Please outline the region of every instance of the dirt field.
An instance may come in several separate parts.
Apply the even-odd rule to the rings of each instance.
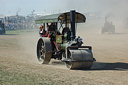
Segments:
[[[77,34],[82,36],[83,37],[84,43],[84,45],[91,45],[93,48],[93,54],[97,61],[96,61],[91,69],[92,70],[70,70],[66,68],[65,64],[61,62],[53,59],[49,65],[42,65],[38,64],[36,57],[36,47],[37,41],[39,37],[38,32],[37,30],[33,31],[25,31],[21,32],[18,34],[13,33],[15,34],[0,35],[0,85],[128,85],[128,30],[122,31],[124,32],[119,32],[115,34],[106,34],[102,35],[100,34],[100,30],[89,30],[91,31],[85,30],[79,30]]]

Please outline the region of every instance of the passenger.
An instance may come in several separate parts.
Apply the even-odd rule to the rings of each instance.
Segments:
[[[47,22],[47,27],[45,29],[46,33],[48,31],[49,27],[48,23]]]
[[[66,28],[63,28],[62,32],[63,36],[65,33],[69,33],[70,31],[68,27],[64,27]]]
[[[51,23],[49,27],[49,31],[55,31],[56,30],[56,26],[55,23]]]
[[[67,41],[72,40],[70,39],[71,33],[71,32],[69,28],[68,27],[64,27],[66,28],[63,28],[62,33],[62,35],[67,35],[67,39],[66,37]]]
[[[47,25],[45,29],[45,36],[48,36],[49,32],[49,26],[47,22]]]
[[[42,35],[45,35],[46,31],[45,33],[45,29],[43,25],[40,25],[39,29],[39,33],[42,38]]]

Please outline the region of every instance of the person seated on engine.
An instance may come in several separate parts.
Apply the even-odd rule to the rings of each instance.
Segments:
[[[56,30],[56,26],[55,23],[51,23],[48,30],[51,31],[55,31]]]
[[[69,28],[67,27],[65,27],[64,29],[63,27],[62,34],[64,37],[66,34],[67,38],[67,41],[70,40],[71,32]]]
[[[45,35],[46,32],[44,26],[42,25],[40,25],[39,29],[39,33],[42,38],[42,35]]]
[[[47,36],[49,32],[49,27],[48,23],[46,23],[45,34],[45,36]]]
[[[63,36],[65,33],[69,33],[70,31],[71,30],[67,27],[64,27],[66,28],[63,28],[62,32]]]

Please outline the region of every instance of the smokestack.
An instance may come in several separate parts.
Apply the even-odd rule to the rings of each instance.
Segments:
[[[76,14],[75,10],[71,10],[70,12],[70,16],[71,26],[71,41],[73,41],[74,40],[76,36],[75,35],[76,31],[75,33],[75,12]]]

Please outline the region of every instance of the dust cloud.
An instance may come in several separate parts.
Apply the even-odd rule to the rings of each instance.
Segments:
[[[77,1],[72,0],[68,0],[67,3],[67,10],[71,10],[74,9],[85,14],[86,18],[87,18],[86,21],[87,24],[84,24],[86,25],[82,27],[84,28],[88,29],[86,28],[92,29],[96,31],[95,29],[96,29],[100,31],[102,27],[105,22],[105,17],[109,18],[108,19],[108,21],[112,22],[115,25],[117,33],[118,32],[123,32],[127,31],[123,29],[124,27],[124,21],[128,16],[128,1],[126,0],[75,0]]]
[[[36,54],[36,48],[38,39],[40,38],[38,33],[38,29],[34,30],[36,29],[32,30],[34,29],[30,30],[28,30],[27,32],[27,30],[22,33],[18,35],[18,43],[20,47],[19,51],[20,49],[22,53],[23,52],[21,56],[23,56],[21,58],[26,61],[29,62],[33,63],[33,62],[37,63]]]

